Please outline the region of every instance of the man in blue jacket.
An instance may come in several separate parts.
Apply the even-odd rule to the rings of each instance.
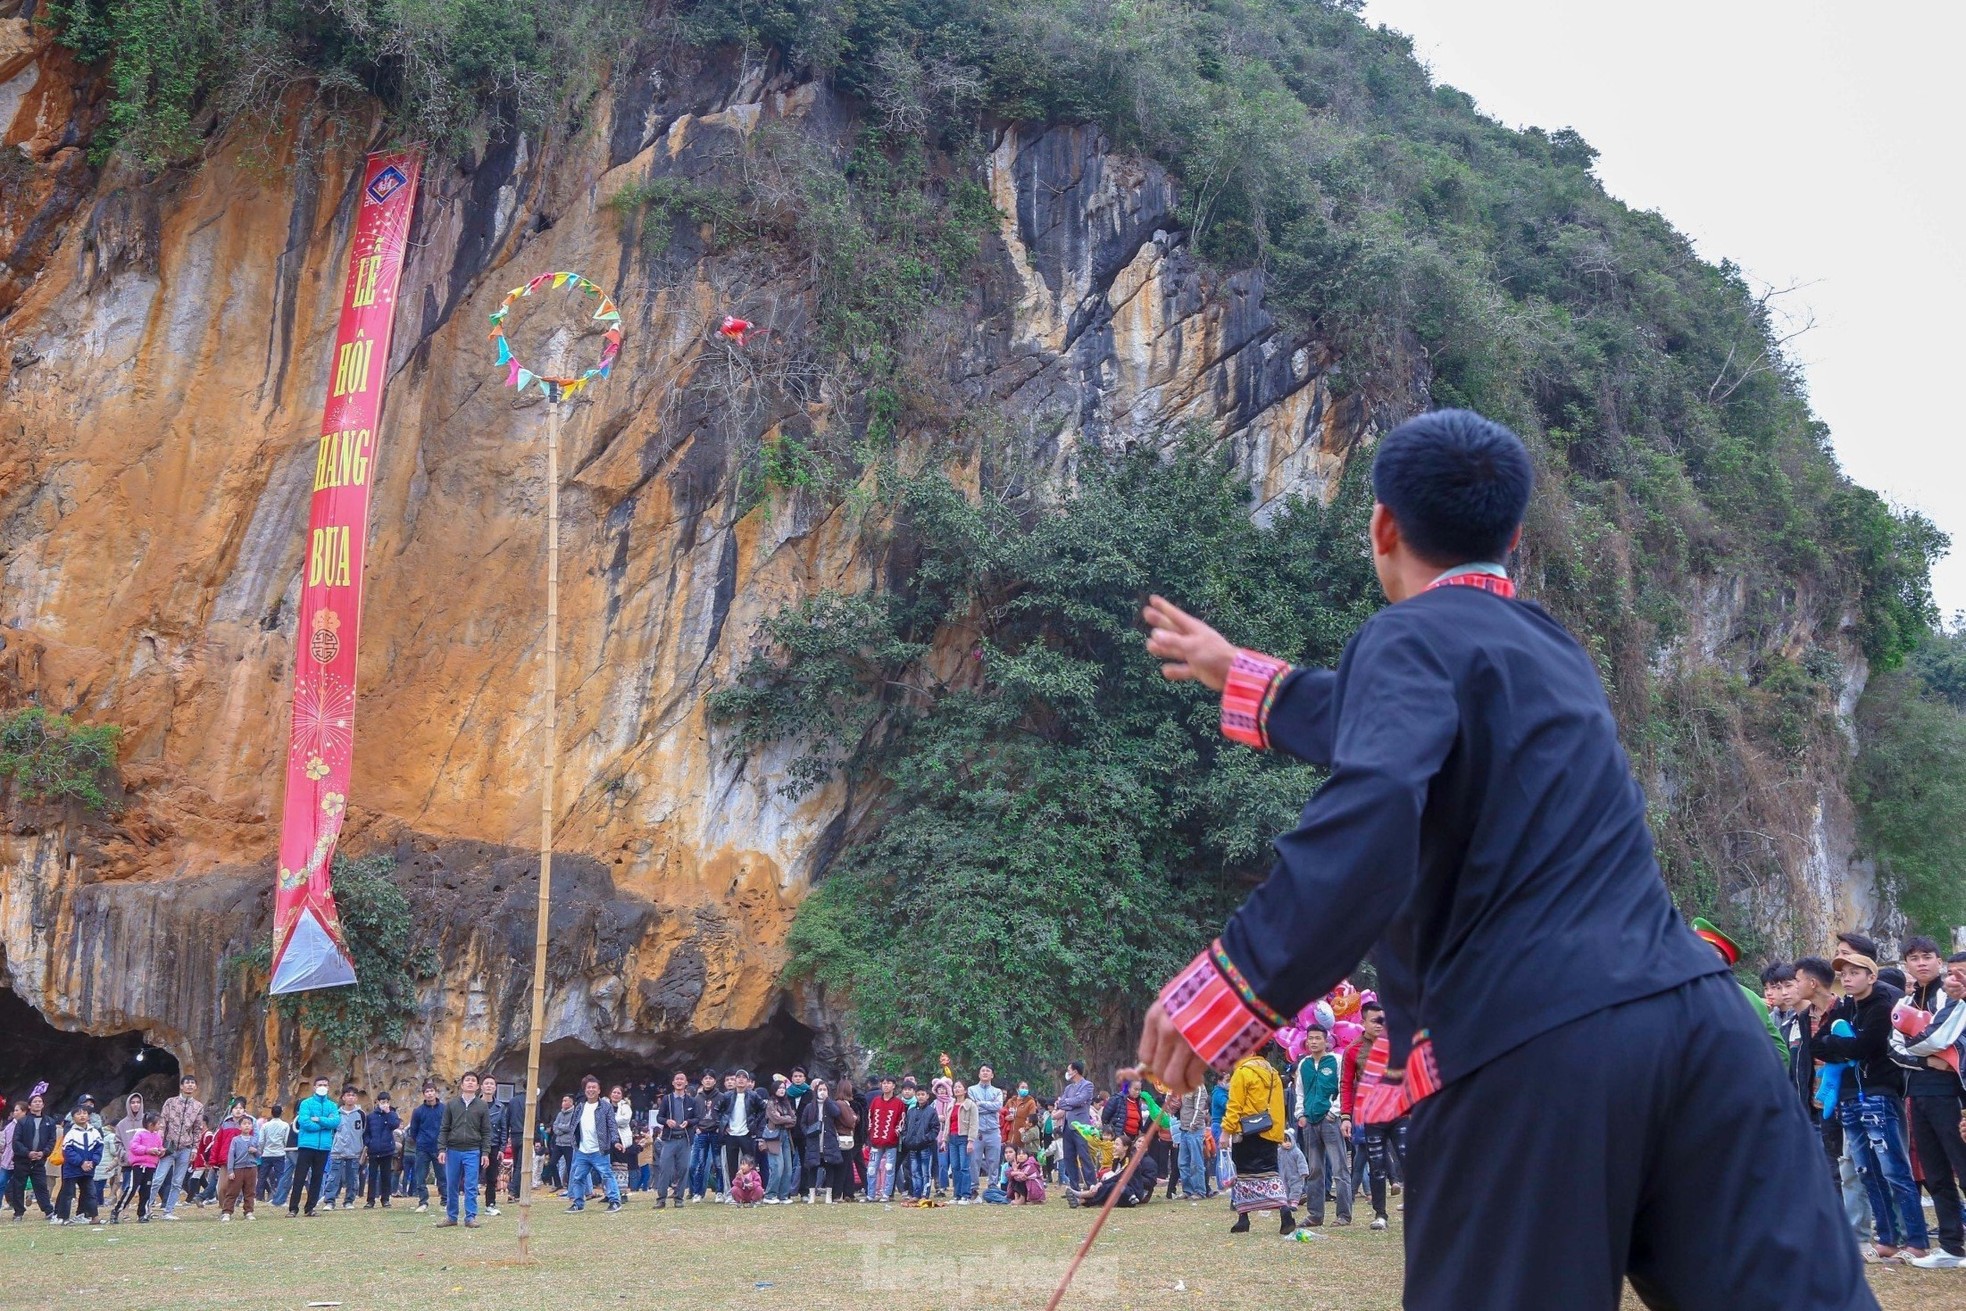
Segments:
[[[340,1107],[329,1094],[330,1082],[326,1077],[314,1079],[313,1095],[302,1100],[297,1109],[295,1121],[297,1149],[295,1153],[294,1178],[289,1194],[288,1213],[290,1217],[300,1214],[312,1219],[321,1194],[323,1177],[341,1118]]]
[[[1819,1165],[1814,1139],[1758,1022],[1720,960],[1679,920],[1659,871],[1645,809],[1593,658],[1542,608],[1518,600],[1504,562],[1518,542],[1533,480],[1528,451],[1512,432],[1468,411],[1424,413],[1383,438],[1374,459],[1371,549],[1389,605],[1363,624],[1333,674],[1244,650],[1157,596],[1145,612],[1164,675],[1219,690],[1224,735],[1329,768],[1266,880],[1148,1010],[1138,1056],[1179,1093],[1252,1052],[1372,954],[1388,1028],[1370,1052],[1354,1110],[1369,1125],[1410,1116],[1405,1308],[1423,1311],[1616,1311],[1627,1278],[1646,1303],[1692,1311],[1866,1311],[1877,1306]]]
[[[1062,1116],[1068,1127],[1062,1136],[1063,1156],[1059,1169],[1061,1178],[1073,1189],[1090,1188],[1096,1180],[1096,1171],[1090,1148],[1083,1136],[1068,1126],[1076,1124],[1091,1125],[1094,1087],[1086,1078],[1083,1063],[1075,1060],[1066,1067],[1064,1084],[1054,1106],[1054,1114]]]
[[[437,1161],[438,1143],[443,1113],[436,1084],[427,1082],[423,1086],[421,1102],[412,1112],[406,1139],[413,1147],[414,1156],[412,1166],[418,1213],[428,1212],[428,1180],[434,1176],[438,1189],[440,1205],[448,1203],[445,1173]]]

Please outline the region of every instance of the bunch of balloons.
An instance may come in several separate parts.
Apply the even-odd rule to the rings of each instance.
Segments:
[[[1306,1037],[1312,1029],[1323,1030],[1329,1037],[1329,1050],[1341,1051],[1357,1040],[1363,1029],[1356,1019],[1363,1005],[1377,999],[1371,990],[1360,991],[1348,979],[1342,981],[1321,999],[1304,1007],[1290,1024],[1278,1030],[1274,1036],[1293,1063],[1304,1055]]]

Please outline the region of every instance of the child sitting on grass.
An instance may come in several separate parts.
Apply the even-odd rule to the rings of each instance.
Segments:
[[[736,1203],[743,1206],[754,1206],[760,1203],[764,1195],[764,1185],[754,1160],[750,1155],[741,1157],[741,1166],[729,1192]]]
[[[1012,1204],[1042,1204],[1045,1199],[1045,1186],[1042,1170],[1037,1159],[1029,1151],[1019,1151],[1009,1173],[1008,1193]]]

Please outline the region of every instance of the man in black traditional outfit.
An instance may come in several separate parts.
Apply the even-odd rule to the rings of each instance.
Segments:
[[[1278,863],[1211,945],[1165,987],[1147,1017],[1138,1056],[1178,1093],[1255,1048],[1372,954],[1388,1022],[1361,1081],[1359,1116],[1369,1124],[1409,1117],[1405,1306],[1413,1311],[1614,1311],[1626,1277],[1651,1307],[1838,1311],[1877,1307],[1820,1165],[1820,1149],[1737,984],[1675,912],[1655,859],[1643,794],[1632,777],[1597,669],[1584,649],[1541,607],[1519,600],[1503,564],[1518,540],[1533,481],[1528,453],[1513,432],[1467,411],[1419,415],[1384,438],[1375,457],[1371,548],[1390,605],[1362,625],[1334,672],[1303,669],[1235,646],[1158,596],[1145,612],[1165,674],[1220,690],[1225,735],[1330,768],[1329,778],[1276,848]]]

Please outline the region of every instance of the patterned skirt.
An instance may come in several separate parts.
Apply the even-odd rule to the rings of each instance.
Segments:
[[[1238,1214],[1266,1210],[1280,1210],[1289,1207],[1290,1201],[1278,1170],[1277,1143],[1258,1136],[1240,1138],[1232,1147],[1231,1155],[1236,1171],[1230,1186],[1230,1205]]]

